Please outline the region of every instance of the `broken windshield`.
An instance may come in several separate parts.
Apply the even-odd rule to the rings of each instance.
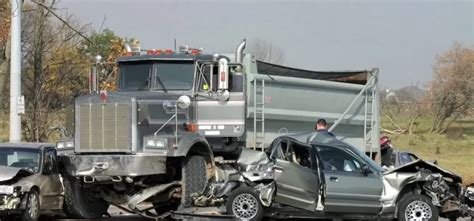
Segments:
[[[187,90],[192,89],[194,77],[194,62],[190,61],[161,61],[157,62],[132,62],[122,63],[120,66],[119,89],[122,90],[164,90],[165,92],[168,90]]]

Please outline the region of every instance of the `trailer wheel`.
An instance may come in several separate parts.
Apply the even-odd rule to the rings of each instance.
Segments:
[[[259,199],[259,197],[255,190],[251,188],[246,186],[242,186],[233,191],[229,196],[226,203],[226,209],[227,213],[232,215],[241,220],[261,220],[264,214],[263,207]]]
[[[431,199],[426,196],[422,195],[414,194],[416,195],[409,195],[405,197],[400,203],[398,214],[398,219],[401,221],[421,220],[434,221],[438,221],[439,215],[438,208],[432,204]]]
[[[64,189],[64,203],[63,208],[68,217],[72,218],[85,219],[96,219],[100,218],[105,214],[107,214],[109,204],[103,200],[98,198],[93,198],[90,194],[89,190],[81,187],[79,181],[74,178],[64,177],[63,181]]]
[[[192,206],[192,194],[197,193],[201,193],[205,190],[208,180],[207,170],[207,166],[206,161],[204,157],[199,155],[193,155],[187,159],[182,169],[182,198],[181,203],[183,207],[188,207]]]
[[[32,190],[27,194],[26,203],[26,207],[21,216],[21,220],[26,221],[37,221],[40,215],[40,204],[38,196],[39,195],[37,191],[33,190]]]

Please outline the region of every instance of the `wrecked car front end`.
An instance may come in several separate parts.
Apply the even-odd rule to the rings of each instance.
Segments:
[[[439,208],[440,216],[448,218],[472,216],[474,211],[469,205],[465,204],[463,195],[462,178],[459,176],[432,163],[419,159],[394,169],[387,171],[383,174],[384,190],[382,198],[383,206],[382,213],[393,213],[397,214],[398,204],[403,196],[407,194],[417,194],[429,196],[433,205]]]
[[[29,181],[26,180],[34,173],[30,171],[24,169],[8,167],[0,166],[0,215],[16,214],[20,214],[25,208],[26,200],[26,192],[24,191],[27,187],[24,185],[28,185]]]
[[[15,214],[20,212],[20,205],[22,201],[22,196],[21,191],[20,193],[21,188],[17,186],[18,187],[4,185],[0,185],[0,214]]]

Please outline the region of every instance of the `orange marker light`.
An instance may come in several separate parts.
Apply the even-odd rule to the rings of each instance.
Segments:
[[[193,123],[186,123],[186,131],[192,132],[196,132],[197,130],[197,125]]]

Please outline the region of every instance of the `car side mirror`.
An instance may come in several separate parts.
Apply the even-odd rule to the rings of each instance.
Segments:
[[[366,176],[370,173],[372,173],[372,171],[370,169],[368,165],[364,164],[362,168],[362,171],[365,176]]]

